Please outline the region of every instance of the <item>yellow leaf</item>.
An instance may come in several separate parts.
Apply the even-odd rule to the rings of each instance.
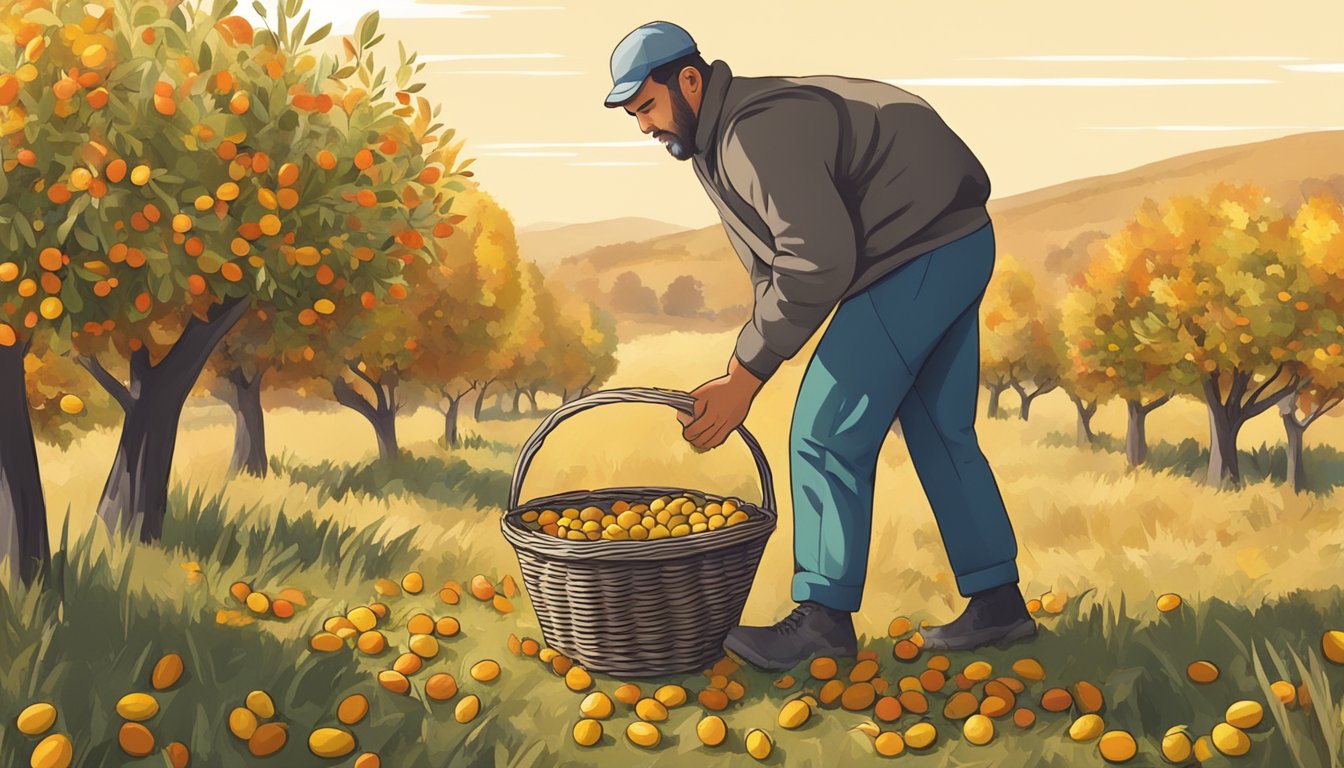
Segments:
[[[1263,557],[1262,549],[1258,547],[1248,547],[1240,550],[1236,556],[1237,565],[1247,576],[1253,579],[1259,578],[1269,572],[1270,567]]]

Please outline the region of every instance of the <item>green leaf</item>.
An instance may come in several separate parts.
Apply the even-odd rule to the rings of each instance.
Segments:
[[[4,198],[8,191],[8,186],[7,175],[2,166],[0,166],[0,199]]]
[[[418,82],[411,85],[405,89],[409,93],[417,93],[425,87],[426,83],[422,82]]]
[[[291,47],[297,47],[298,42],[302,37],[306,29],[309,19],[310,13],[306,11],[296,26],[292,35],[294,42]]]
[[[278,25],[277,34],[282,45],[288,48],[288,14],[281,12],[278,16],[277,23]]]
[[[29,221],[26,216],[21,215],[16,218],[15,222],[18,233],[29,248],[36,248],[35,234]]]
[[[369,45],[376,31],[379,18],[379,12],[374,10],[361,19],[360,40],[361,47],[365,47]],[[367,23],[363,22],[367,19]]]
[[[325,38],[331,30],[332,25],[331,23],[327,23],[314,32],[304,41],[304,45],[311,45]]]
[[[62,285],[60,293],[60,297],[67,313],[73,313],[77,314],[83,311],[84,305],[82,298],[78,289],[78,283],[73,280],[66,280]]]
[[[262,3],[258,0],[253,0],[253,7],[260,17],[264,19],[267,18],[267,13],[265,8]]]

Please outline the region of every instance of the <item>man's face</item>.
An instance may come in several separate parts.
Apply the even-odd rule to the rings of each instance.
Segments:
[[[647,78],[640,90],[624,107],[626,111],[637,119],[641,132],[651,135],[664,143],[668,152],[678,160],[689,160],[697,151],[695,136],[698,123],[698,108],[702,93],[700,76],[693,67],[687,67],[678,77],[665,85]],[[692,101],[683,94],[683,85],[691,91]]]

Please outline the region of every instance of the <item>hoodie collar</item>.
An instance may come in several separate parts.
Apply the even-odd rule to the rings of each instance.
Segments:
[[[732,73],[727,63],[721,60],[715,60],[710,67],[710,76],[706,84],[697,119],[698,123],[695,138],[697,149],[696,155],[703,157],[707,149],[712,143],[723,107]]]

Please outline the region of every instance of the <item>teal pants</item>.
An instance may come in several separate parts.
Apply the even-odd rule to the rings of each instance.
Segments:
[[[867,570],[878,452],[895,419],[899,418],[914,467],[931,506],[961,595],[1018,581],[1016,539],[993,474],[979,446],[974,426],[979,388],[979,307],[996,260],[993,224],[915,258],[839,305],[806,370],[794,410],[789,442],[794,526],[795,566],[791,597],[853,612],[859,608]],[[901,558],[900,552],[878,552],[875,558]]]

